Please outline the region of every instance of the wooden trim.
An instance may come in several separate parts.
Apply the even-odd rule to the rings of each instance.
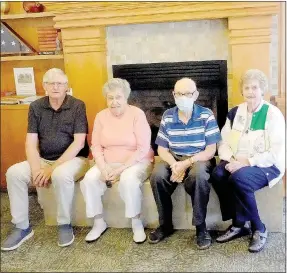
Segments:
[[[64,50],[65,54],[78,53],[98,52],[106,52],[106,46],[104,45],[94,45],[92,46],[83,46],[77,47],[64,47]]]
[[[11,110],[17,110],[15,109],[19,110],[24,109],[28,109],[29,107],[29,105],[25,104],[17,104],[15,105],[0,105],[1,108],[0,109]]]
[[[124,16],[149,14],[153,13],[156,14],[165,12],[169,13],[181,11],[201,11],[208,12],[210,11],[215,12],[221,10],[231,10],[235,11],[244,9],[248,12],[248,8],[267,8],[271,9],[279,5],[275,2],[210,2],[146,2],[139,1],[123,2],[55,2],[44,2],[43,3],[48,11],[52,11],[55,15],[68,13],[72,16],[76,13],[85,13],[90,12],[97,13],[97,17],[102,14],[109,17],[114,17],[115,13]]]
[[[263,36],[257,37],[259,36],[251,37],[238,37],[230,39],[229,45],[239,44],[251,44],[266,43],[270,43],[271,41],[271,35],[269,36]]]
[[[75,27],[100,26],[118,25],[139,23],[154,23],[161,22],[193,20],[200,19],[207,19],[228,18],[231,13],[233,17],[239,17],[259,15],[270,15],[279,13],[279,3],[273,2],[185,2],[105,2],[73,3],[69,3],[69,10],[61,4],[60,5],[53,3],[43,2],[46,7],[54,12],[55,16],[54,20],[56,23],[55,27],[60,29]]]
[[[23,56],[17,56],[1,57],[1,62],[14,61],[21,61],[38,60],[45,60],[60,59],[64,59],[64,56],[59,54],[60,55],[41,55]]]
[[[51,17],[56,16],[53,13],[49,12],[42,12],[38,13],[28,13],[18,14],[14,14],[2,15],[1,13],[1,21],[14,20],[19,19],[38,18]]]

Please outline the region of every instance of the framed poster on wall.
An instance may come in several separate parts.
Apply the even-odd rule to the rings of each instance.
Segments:
[[[14,75],[16,90],[16,94],[19,96],[27,96],[36,95],[36,91],[35,84],[33,67],[28,67],[26,68],[14,68]]]

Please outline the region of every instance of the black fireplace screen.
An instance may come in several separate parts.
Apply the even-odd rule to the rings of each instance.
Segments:
[[[145,112],[152,131],[152,137],[151,144],[156,154],[157,147],[154,142],[158,131],[160,122],[162,115],[165,110],[174,106],[174,100],[172,94],[173,87],[176,81],[184,77],[190,77],[195,81],[199,92],[199,97],[196,103],[208,108],[212,110],[217,120],[220,130],[224,125],[228,109],[227,88],[227,60],[215,60],[213,61],[197,61],[183,62],[161,63],[135,64],[117,65],[113,65],[113,77],[126,79],[130,83],[132,91],[129,100],[129,104],[137,106]]]

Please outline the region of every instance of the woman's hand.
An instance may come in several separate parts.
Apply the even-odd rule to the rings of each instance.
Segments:
[[[122,173],[125,168],[122,166],[120,167],[119,167],[115,169],[110,172],[109,173],[106,180],[112,181],[112,183],[117,183],[115,182],[119,181],[121,173]]]
[[[238,156],[237,158],[236,156],[236,160],[243,164],[247,166],[250,166],[250,163],[247,157]]]
[[[107,179],[108,181],[108,177],[109,175],[113,170],[107,163],[103,169],[100,169],[101,173],[101,176],[104,183]]]
[[[236,160],[235,160],[231,162],[227,164],[226,163],[225,169],[231,173],[233,173],[240,169],[240,168],[248,166],[250,165],[248,165]]]

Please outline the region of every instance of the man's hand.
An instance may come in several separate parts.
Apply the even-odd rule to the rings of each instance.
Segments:
[[[52,166],[48,165],[40,169],[40,170],[33,173],[32,174],[33,180],[33,184],[37,187],[48,187],[51,181],[50,182],[51,175],[53,171],[54,170]]]
[[[188,161],[186,160],[182,161],[178,161],[173,164],[170,166],[172,170],[172,171],[175,175],[182,174],[184,172],[185,174],[186,169],[190,166]]]
[[[171,181],[174,182],[180,183],[182,182],[185,175],[185,171],[182,171],[184,172],[178,174],[172,173],[171,177],[170,178]]]

